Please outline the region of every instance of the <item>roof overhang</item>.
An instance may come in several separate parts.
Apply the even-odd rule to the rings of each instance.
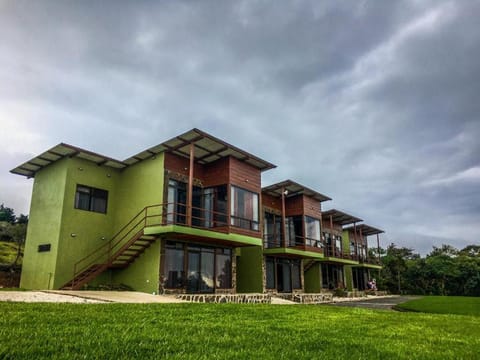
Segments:
[[[262,188],[262,193],[264,193],[274,197],[281,197],[283,191],[286,198],[293,197],[299,195],[304,195],[312,198],[320,202],[331,200],[331,198],[297,183],[291,180],[287,180]]]
[[[193,129],[185,133],[158,145],[145,150],[134,156],[122,161],[111,158],[83,149],[68,144],[62,143],[57,145],[43,153],[20,165],[10,171],[12,173],[29,177],[34,177],[35,173],[47,166],[66,157],[78,157],[95,163],[100,166],[101,165],[117,169],[122,169],[163,152],[169,152],[184,157],[189,158],[190,154],[190,144],[194,144],[195,148],[195,162],[202,164],[206,164],[211,163],[221,158],[231,156],[256,168],[262,171],[268,170],[276,167],[276,166],[251,154],[197,129]]]
[[[352,224],[354,223],[363,221],[363,220],[359,218],[336,209],[330,209],[330,210],[322,212],[322,217],[324,220],[328,220],[332,217],[332,222],[337,224],[344,225]]]
[[[195,148],[194,151],[195,162],[202,164],[208,164],[216,161],[222,158],[230,156],[248,164],[262,171],[275,168],[276,166],[249,153],[225,142],[196,128],[160,144],[143,151],[134,156],[124,160],[124,163],[131,165],[149,158],[163,152],[168,152],[186,158],[190,158],[190,145],[193,144]]]
[[[99,154],[64,143],[60,143],[43,153],[20,165],[10,171],[12,173],[29,177],[34,177],[36,172],[55,162],[67,157],[71,158],[75,157],[87,160],[95,163],[100,166],[101,165],[117,169],[122,169],[127,166],[125,163]]]
[[[354,231],[354,229],[355,229],[363,235],[368,236],[384,233],[384,231],[382,230],[366,224],[358,224],[360,225],[356,225],[356,227],[351,226],[343,229],[349,231]]]

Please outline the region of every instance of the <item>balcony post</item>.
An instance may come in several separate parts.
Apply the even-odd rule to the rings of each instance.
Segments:
[[[335,247],[336,245],[334,241],[333,234],[333,219],[332,215],[329,216],[330,224],[330,229],[331,247],[331,253],[334,258],[335,256]]]
[[[356,256],[358,260],[358,252],[357,235],[356,222],[354,222],[354,243],[355,243],[354,248],[354,252],[355,258]]]
[[[193,184],[194,166],[194,162],[195,146],[193,142],[190,145],[189,169],[188,191],[187,196],[187,226],[191,226],[192,224],[192,213],[193,191]]]
[[[285,189],[283,186],[281,189],[281,195],[282,215],[282,221],[283,243],[283,247],[286,248],[287,246],[286,226],[285,209]]]
[[[377,242],[377,248],[378,260],[380,264],[380,252],[379,237],[379,233],[376,234]]]

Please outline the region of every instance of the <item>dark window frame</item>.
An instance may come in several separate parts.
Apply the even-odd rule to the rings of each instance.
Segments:
[[[236,227],[254,231],[260,231],[259,225],[260,219],[260,194],[235,185],[231,185],[230,190],[230,224]],[[246,194],[252,195],[252,208],[248,210],[245,205],[248,201],[245,197]],[[251,211],[251,218],[245,213]],[[240,204],[244,205],[243,207],[239,206]],[[257,201],[253,201],[254,198]]]
[[[108,190],[101,189],[86,185],[81,184],[77,184],[76,187],[74,207],[75,209],[88,211],[93,212],[106,214],[108,207]],[[104,206],[98,207],[98,206],[103,203],[98,201],[104,201]],[[87,201],[84,205],[82,202],[86,200]],[[84,195],[82,200],[82,194]]]
[[[181,252],[181,270],[175,271],[175,279],[172,279],[170,274],[166,273],[167,269],[163,269],[163,277],[165,280],[164,288],[171,290],[185,290],[189,293],[214,293],[218,290],[233,289],[232,265],[234,253],[232,248],[215,247],[206,245],[202,245],[194,243],[186,243],[173,240],[167,240],[165,244],[165,257],[172,251],[177,251]],[[189,285],[188,273],[189,263],[189,254],[197,252],[200,256],[200,261],[202,261],[202,253],[209,253],[213,255],[211,264],[213,268],[212,278],[213,282],[213,287],[209,290],[203,289],[199,287],[195,290],[189,288],[192,284]],[[164,264],[168,264],[170,261],[165,258],[163,260]]]

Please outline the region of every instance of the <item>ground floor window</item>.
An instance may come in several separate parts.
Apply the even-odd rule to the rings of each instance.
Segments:
[[[322,278],[322,288],[329,289],[344,288],[344,274],[342,265],[326,264],[321,264]]]
[[[357,267],[352,269],[353,287],[357,289],[358,290],[365,290],[367,289],[366,285],[367,285],[368,278],[369,276],[368,269],[362,268]]]
[[[167,241],[165,245],[165,251],[163,272],[163,276],[165,280],[165,288],[170,289],[183,289],[190,293],[206,293],[213,292],[217,289],[228,289],[232,287],[232,249],[228,248],[211,247],[187,243],[171,241]]]
[[[299,259],[290,259],[274,257],[266,257],[266,289],[274,289],[280,292],[291,292],[295,289],[301,289],[301,264]]]

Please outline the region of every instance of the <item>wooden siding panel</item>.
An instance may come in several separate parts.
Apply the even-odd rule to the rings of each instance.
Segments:
[[[230,179],[230,183],[244,189],[260,194],[261,192],[261,171],[252,166],[238,160],[232,157],[229,157]]]
[[[304,213],[305,215],[313,217],[319,219],[321,218],[321,213],[320,202],[312,198],[304,196],[303,199],[304,209]]]
[[[299,195],[294,197],[288,198],[285,199],[285,216],[288,216],[303,215],[304,209],[303,195]]]
[[[205,187],[210,187],[227,184],[229,183],[229,163],[228,158],[222,158],[210,164],[205,165],[204,168],[203,178]]]
[[[323,216],[322,221],[322,229],[325,230],[330,230],[330,220],[328,216]],[[341,233],[342,231],[342,225],[337,223],[333,222],[333,228],[335,232]]]
[[[281,198],[277,198],[267,194],[263,193],[262,194],[262,207],[270,208],[273,209],[277,210],[281,212],[282,211]]]
[[[189,159],[178,156],[167,152],[165,155],[164,165],[165,169],[170,170],[170,171],[189,177]],[[198,179],[203,181],[204,174],[204,170],[203,165],[196,163],[194,166],[194,179]]]

